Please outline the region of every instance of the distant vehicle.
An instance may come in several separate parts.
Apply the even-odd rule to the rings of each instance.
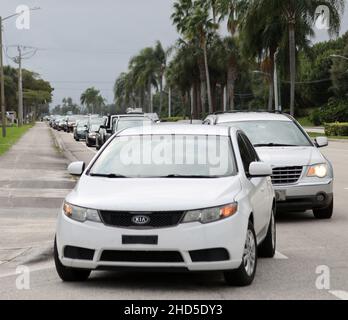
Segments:
[[[313,142],[305,131],[294,118],[286,114],[278,114],[263,112],[235,112],[231,113],[209,115],[203,123],[210,125],[231,126],[239,128],[245,132],[253,144],[262,160],[272,165],[273,171],[272,179],[277,197],[277,206],[278,210],[297,211],[313,210],[316,219],[330,219],[333,214],[333,206],[334,202],[333,191],[334,177],[333,168],[329,160],[318,149],[328,145],[328,138],[320,137]]]
[[[154,122],[144,114],[127,114],[125,115],[117,115],[109,116],[106,125],[102,126],[96,136],[96,147],[98,151],[105,143],[114,133],[118,131],[126,128],[139,126],[150,125]]]
[[[96,138],[97,134],[99,131],[101,126],[104,126],[106,123],[106,117],[93,117],[89,118],[86,128],[86,139],[85,137],[86,144],[88,147],[92,147],[96,145]]]
[[[75,127],[74,125],[73,133],[74,139],[77,141],[86,139],[86,135],[87,129],[88,119],[86,118],[87,119],[77,120]]]
[[[276,248],[276,228],[274,216],[275,198],[270,176],[272,172],[270,165],[260,161],[254,148],[242,131],[236,129],[199,126],[174,125],[169,126],[156,125],[151,127],[127,129],[119,132],[110,139],[105,148],[86,169],[83,162],[72,163],[68,169],[69,173],[80,177],[79,183],[66,198],[58,218],[54,251],[55,266],[58,274],[63,281],[86,281],[92,270],[112,270],[116,268],[168,270],[205,271],[221,271],[228,285],[245,286],[252,284],[256,273],[258,257],[273,258]],[[135,150],[136,161],[130,166],[121,155],[123,150]],[[200,156],[214,152],[214,161],[201,162]],[[159,141],[166,161],[159,161]]]

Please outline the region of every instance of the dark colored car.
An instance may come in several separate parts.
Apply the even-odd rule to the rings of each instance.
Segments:
[[[117,115],[109,116],[106,125],[102,126],[96,136],[96,149],[99,150],[112,135],[118,131],[128,128],[142,126],[146,125],[150,125],[154,123],[151,119],[144,115],[136,114],[128,114],[124,115]]]
[[[77,141],[81,140],[85,140],[86,139],[86,135],[87,129],[88,119],[86,118],[87,119],[78,120],[76,123],[76,125],[73,130],[74,138]]]
[[[90,118],[87,125],[86,132],[86,140],[85,138],[86,144],[89,148],[90,147],[96,146],[96,137],[99,131],[101,126],[105,126],[106,122],[106,118],[104,117],[102,118]]]

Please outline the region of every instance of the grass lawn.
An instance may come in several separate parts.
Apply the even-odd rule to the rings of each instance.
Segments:
[[[27,132],[28,129],[32,127],[31,125],[24,125],[26,126],[18,127],[8,127],[6,131],[6,138],[3,138],[1,128],[0,129],[0,155],[4,154],[4,153],[10,149],[12,145],[13,145],[20,139],[23,134]]]
[[[320,137],[321,136],[325,136],[325,134],[318,133],[308,132],[308,135],[312,138]],[[331,139],[335,139],[342,140],[348,139],[348,136],[332,136],[327,138]]]

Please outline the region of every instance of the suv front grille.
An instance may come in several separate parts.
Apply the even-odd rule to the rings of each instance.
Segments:
[[[101,216],[104,223],[109,226],[119,227],[126,228],[144,228],[142,229],[157,228],[172,227],[178,225],[184,215],[184,211],[160,212],[135,212],[113,211],[100,211]],[[146,217],[148,221],[143,224],[139,224],[135,223],[133,218],[137,216],[142,217]]]
[[[303,168],[302,166],[298,166],[294,167],[285,167],[273,168],[272,181],[273,185],[288,184],[292,184],[297,183],[300,178],[302,174]]]

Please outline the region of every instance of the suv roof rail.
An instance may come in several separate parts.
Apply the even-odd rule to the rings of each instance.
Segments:
[[[280,114],[284,114],[284,112],[279,110],[274,110],[270,111],[266,110],[232,110],[228,111],[218,111],[213,113],[213,115],[231,114],[234,113],[269,113]]]

